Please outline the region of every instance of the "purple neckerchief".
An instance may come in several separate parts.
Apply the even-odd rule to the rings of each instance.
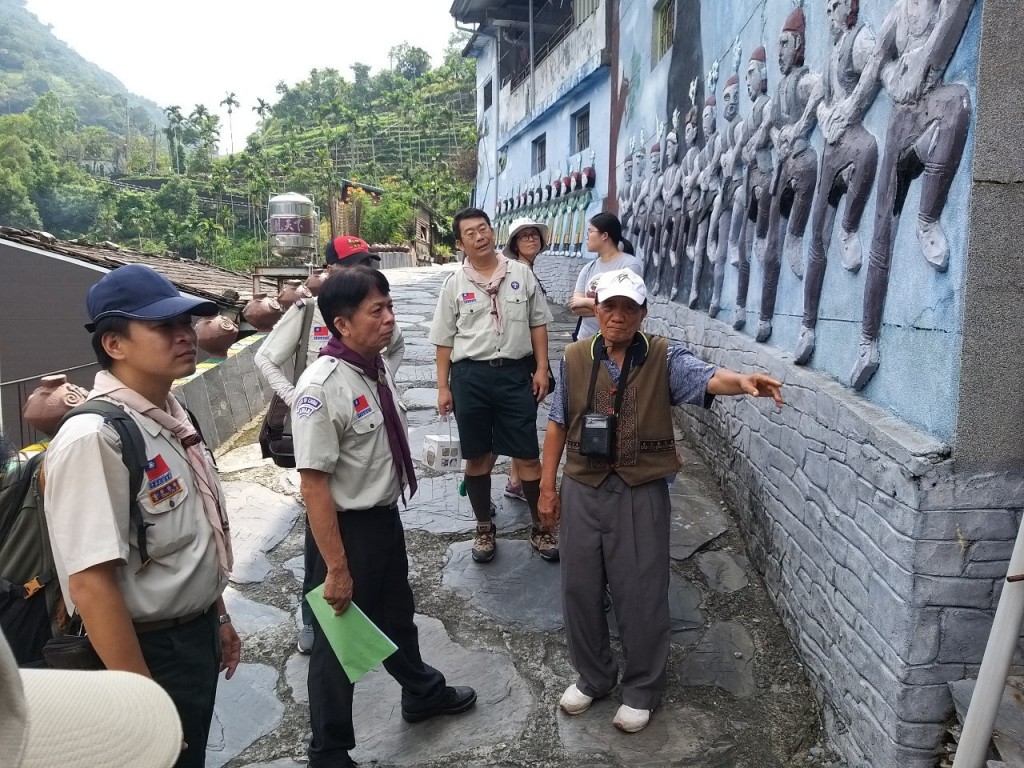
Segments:
[[[377,383],[377,396],[383,413],[390,450],[398,471],[400,491],[404,501],[404,493],[402,485],[403,473],[408,484],[410,499],[418,488],[406,433],[400,418],[391,388],[388,386],[386,369],[381,354],[376,354],[372,362],[344,345],[345,344],[333,336],[320,351],[320,356],[328,355],[348,363],[359,370],[368,378]]]

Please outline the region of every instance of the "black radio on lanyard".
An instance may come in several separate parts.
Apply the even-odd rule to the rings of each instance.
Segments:
[[[613,391],[615,396],[612,413],[598,413],[594,401],[596,382],[602,361],[607,357],[607,350],[602,346],[600,353],[593,353],[593,363],[586,406],[591,410],[583,415],[580,454],[590,457],[603,459],[613,465],[616,457],[617,447],[616,443],[617,421],[621,408],[634,354],[635,342],[627,348],[619,378]]]

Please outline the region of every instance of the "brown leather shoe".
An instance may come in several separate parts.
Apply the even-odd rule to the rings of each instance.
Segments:
[[[531,527],[530,541],[533,548],[538,551],[542,559],[551,562],[557,562],[559,559],[559,551],[557,542],[554,537],[547,529],[540,527]]]

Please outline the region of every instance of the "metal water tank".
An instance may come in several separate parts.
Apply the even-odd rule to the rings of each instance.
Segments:
[[[319,223],[314,204],[310,199],[300,194],[289,192],[271,197],[268,203],[268,226],[271,255],[282,259],[310,262],[317,249]]]

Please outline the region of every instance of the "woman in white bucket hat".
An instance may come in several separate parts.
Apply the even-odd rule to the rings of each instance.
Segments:
[[[549,246],[549,230],[546,224],[522,216],[511,223],[508,240],[502,253],[509,259],[524,261],[532,270],[537,256]]]
[[[549,229],[547,225],[527,217],[520,217],[511,222],[508,240],[502,252],[509,259],[522,261],[533,270],[536,257],[549,246]],[[517,463],[513,458],[511,462],[510,476],[504,492],[506,496],[526,501],[526,497],[522,489]],[[546,299],[547,294],[539,278],[538,285]]]

